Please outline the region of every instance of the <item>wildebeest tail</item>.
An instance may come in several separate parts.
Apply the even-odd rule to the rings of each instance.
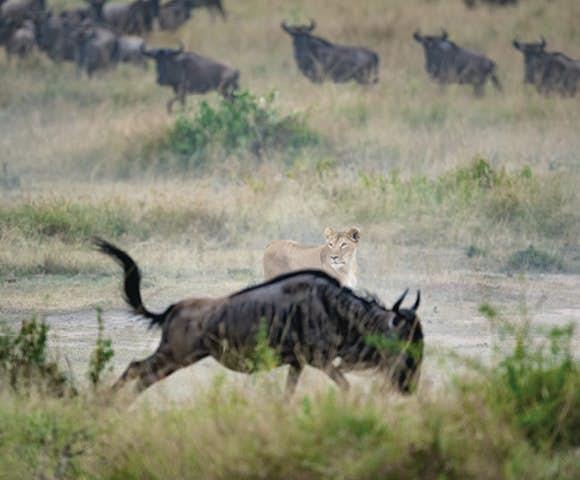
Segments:
[[[497,76],[497,71],[496,66],[497,65],[493,64],[490,76],[492,82],[497,91],[501,91],[503,90],[502,85]]]
[[[125,300],[133,309],[135,313],[150,319],[150,327],[156,325],[161,326],[164,322],[173,305],[169,306],[166,311],[160,314],[149,311],[143,303],[140,292],[141,273],[136,263],[127,253],[110,243],[97,237],[93,239],[95,245],[99,251],[110,256],[123,267],[124,273],[124,296]]]

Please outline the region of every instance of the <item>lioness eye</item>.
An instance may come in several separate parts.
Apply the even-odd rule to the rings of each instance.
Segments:
[[[333,247],[333,243],[331,242],[329,242],[329,247],[333,248],[331,247]]]

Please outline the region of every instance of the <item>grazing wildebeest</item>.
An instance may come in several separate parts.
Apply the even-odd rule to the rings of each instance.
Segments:
[[[191,16],[191,9],[188,3],[188,0],[170,0],[170,1],[159,6],[158,19],[159,29],[164,30],[175,31],[189,20]]]
[[[160,49],[142,50],[145,55],[156,60],[157,81],[159,85],[172,87],[175,93],[175,97],[169,100],[167,104],[168,113],[171,113],[174,102],[178,100],[184,108],[186,94],[198,93],[202,94],[214,90],[218,91],[225,99],[231,99],[238,88],[239,71],[212,60],[191,52],[184,52],[183,43],[179,49],[164,48]]]
[[[152,31],[153,27],[153,20],[157,17],[159,9],[159,0],[134,0],[133,2],[127,3],[106,3],[103,8],[103,17],[106,24],[117,33],[133,35],[142,35]]]
[[[518,4],[518,0],[464,0],[464,3],[470,8],[474,8],[478,3],[485,3],[489,5],[496,6],[510,6]]]
[[[322,38],[312,35],[312,31],[316,28],[316,24],[312,19],[310,25],[289,26],[284,21],[281,25],[282,29],[290,35],[293,41],[294,57],[301,72],[314,83],[321,83],[328,79],[338,83],[342,83],[354,80],[360,84],[378,83],[378,73],[379,57],[377,53],[367,48],[338,45],[332,43]]]
[[[87,22],[76,30],[75,34],[76,46],[77,50],[75,58],[79,70],[84,70],[90,78],[96,71],[109,69],[116,65],[118,57],[118,37],[114,32],[107,28],[103,27]]]
[[[304,270],[283,275],[261,284],[221,298],[190,298],[169,306],[163,313],[153,313],[146,308],[141,298],[140,289],[141,274],[137,265],[128,254],[104,240],[96,239],[96,245],[100,251],[110,256],[124,268],[124,297],[135,313],[151,320],[149,325],[162,327],[161,342],[155,353],[144,360],[132,362],[113,387],[115,391],[131,379],[138,378],[137,390],[141,391],[177,370],[210,356],[233,370],[244,372],[251,370],[248,362],[256,348],[259,333],[263,330],[269,346],[276,354],[280,364],[290,366],[286,387],[287,394],[292,394],[304,366],[309,365],[325,371],[341,388],[347,389],[349,385],[343,372],[359,369],[376,368],[391,381],[393,386],[404,393],[413,392],[417,382],[423,355],[423,334],[420,321],[416,313],[420,300],[419,292],[415,304],[409,309],[400,308],[406,293],[388,310],[376,300],[359,297],[346,287],[341,287],[337,280],[318,270]]]
[[[141,67],[144,69],[148,69],[147,59],[143,52],[145,48],[145,42],[142,38],[134,36],[118,36],[117,62],[128,63]]]
[[[0,5],[0,17],[1,17],[7,20],[11,20],[19,25],[23,20],[33,20],[45,10],[45,0],[8,0]]]
[[[219,13],[224,20],[227,16],[226,12],[223,6],[222,0],[186,0],[188,5],[191,9],[204,7],[208,8],[213,18],[216,12]]]
[[[564,95],[574,95],[577,90],[578,80],[580,69],[580,62],[574,60],[561,52],[546,51],[547,43],[543,37],[537,42],[521,43],[516,38],[513,42],[513,46],[522,53],[524,60],[524,83],[529,83],[535,85],[539,93],[545,93],[558,92]]]
[[[483,94],[485,83],[489,77],[495,88],[500,91],[501,85],[496,75],[496,64],[490,59],[482,54],[461,48],[448,39],[448,35],[445,31],[440,35],[421,35],[418,31],[413,34],[415,40],[423,45],[426,62],[425,68],[432,79],[443,85],[452,83],[465,84],[472,84],[475,94],[479,96]]]
[[[57,62],[66,61],[74,61],[77,53],[77,43],[75,39],[75,34],[76,30],[81,24],[76,13],[71,14],[68,10],[57,15],[47,12],[35,21],[36,40],[38,47],[53,60]]]
[[[14,56],[23,59],[31,54],[36,44],[35,37],[35,27],[32,20],[25,20],[22,25],[14,29],[8,38],[5,43],[6,56],[9,61]]]

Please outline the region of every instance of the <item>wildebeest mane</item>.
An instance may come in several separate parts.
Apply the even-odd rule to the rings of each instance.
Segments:
[[[233,293],[230,296],[230,298],[243,294],[256,289],[262,288],[266,286],[274,284],[289,278],[301,275],[311,275],[316,277],[323,278],[340,288],[341,286],[339,282],[333,277],[321,270],[313,269],[305,269],[285,273],[277,276],[265,282],[261,283],[257,285],[253,285]]]

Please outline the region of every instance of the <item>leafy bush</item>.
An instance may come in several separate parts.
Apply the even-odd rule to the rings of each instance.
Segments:
[[[537,249],[531,244],[527,249],[518,251],[511,255],[507,261],[507,267],[512,270],[521,271],[555,272],[563,271],[564,267],[562,261],[558,258],[546,252]]]
[[[515,338],[515,346],[512,352],[506,354],[491,372],[489,383],[486,387],[488,402],[505,421],[510,423],[536,447],[550,450],[554,448],[576,448],[580,446],[580,365],[573,355],[572,343],[574,330],[572,325],[562,328],[555,327],[538,343],[532,335],[528,321],[520,326],[515,326],[501,318],[493,308],[486,305],[479,310],[503,331],[512,334]]]
[[[204,165],[207,161],[209,153],[216,150],[222,151],[227,155],[237,152],[252,152],[258,157],[270,150],[296,150],[307,146],[316,145],[320,138],[310,129],[304,116],[299,114],[281,115],[273,105],[277,95],[274,91],[265,97],[257,98],[248,91],[244,91],[237,94],[232,101],[221,99],[216,109],[207,102],[202,100],[199,110],[192,119],[182,116],[178,118],[169,132],[167,143],[170,150],[181,157],[183,167]]]
[[[37,389],[50,393],[61,395],[73,393],[72,385],[66,375],[60,371],[56,363],[47,359],[47,339],[48,325],[34,317],[29,320],[23,321],[18,332],[14,332],[5,325],[0,334],[0,378],[4,378],[14,390],[26,393],[33,386]]]

